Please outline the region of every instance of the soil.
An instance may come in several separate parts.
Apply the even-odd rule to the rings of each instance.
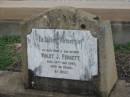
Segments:
[[[125,51],[117,50],[115,53],[116,62],[117,66],[118,76],[119,79],[124,80],[125,80],[130,83],[130,51]]]
[[[20,72],[21,70],[21,64],[22,66],[21,61],[17,61],[19,62],[16,62],[8,67],[7,70],[9,71]]]

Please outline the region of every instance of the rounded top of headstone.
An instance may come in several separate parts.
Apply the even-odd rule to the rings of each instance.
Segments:
[[[82,30],[80,29],[85,30],[90,30],[92,32],[99,32],[97,31],[98,29],[98,20],[99,18],[95,15],[89,13],[80,9],[75,8],[71,7],[58,7],[54,8],[48,9],[47,10],[40,14],[33,16],[29,20],[25,20],[25,23],[31,27],[29,28],[34,28],[51,29],[71,29],[76,30],[74,29]]]

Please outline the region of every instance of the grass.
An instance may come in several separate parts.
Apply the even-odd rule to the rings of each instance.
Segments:
[[[18,36],[3,36],[5,37],[0,37],[0,70],[4,70],[10,65],[14,63],[14,61],[18,60],[19,56],[19,54],[15,53],[14,54],[14,49],[13,44],[15,43],[19,43],[20,41],[20,37]]]
[[[118,50],[125,52],[130,52],[130,42],[126,44],[116,44],[114,45],[115,49],[115,51],[119,51]]]

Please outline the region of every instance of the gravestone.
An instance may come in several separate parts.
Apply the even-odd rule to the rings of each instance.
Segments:
[[[56,92],[72,93],[84,95],[95,93],[99,94],[104,97],[108,97],[113,87],[117,80],[117,76],[113,45],[112,35],[110,22],[101,20],[100,18],[96,16],[75,8],[61,7],[47,10],[43,13],[32,17],[32,18],[21,23],[22,36],[23,48],[23,76],[25,85],[27,88],[31,88],[41,90]]]

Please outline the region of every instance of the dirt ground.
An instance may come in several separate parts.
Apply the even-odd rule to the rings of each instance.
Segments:
[[[125,51],[117,50],[115,53],[117,68],[118,73],[118,77],[120,80],[124,80],[129,83],[130,83],[130,51]]]

